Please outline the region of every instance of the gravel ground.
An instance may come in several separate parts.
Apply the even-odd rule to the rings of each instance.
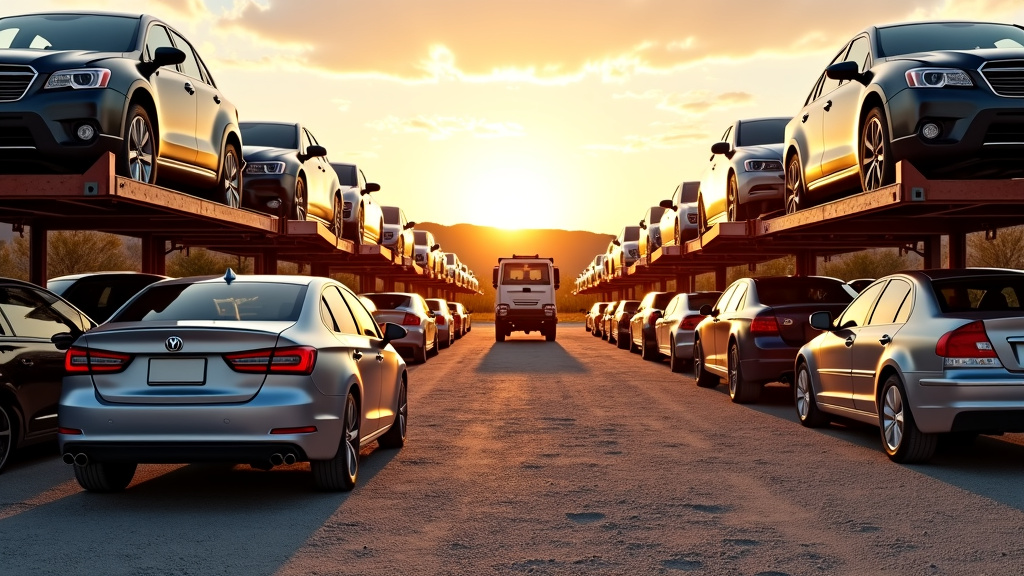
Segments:
[[[851,423],[811,431],[797,424],[788,387],[771,385],[759,406],[732,405],[724,389],[698,389],[692,380],[592,337],[578,324],[562,324],[554,344],[537,335],[516,334],[503,344],[494,344],[493,325],[478,324],[469,335],[424,365],[410,367],[410,435],[403,450],[365,449],[357,489],[345,495],[314,492],[306,464],[255,472],[246,466],[143,466],[125,494],[101,495],[83,493],[51,445],[24,453],[0,479],[0,574],[252,574],[256,575],[357,574],[683,574],[782,576],[812,574],[918,575],[1024,574],[1024,449],[1020,435],[980,438],[972,448],[939,454],[930,465],[900,466],[884,457],[876,429]]]

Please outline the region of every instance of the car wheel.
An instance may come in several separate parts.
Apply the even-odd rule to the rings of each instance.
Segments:
[[[434,337],[432,349],[428,352],[430,356],[438,356],[440,348],[439,347],[439,338],[436,332]]]
[[[421,346],[414,348],[413,353],[414,362],[422,364],[427,362],[426,338],[424,336],[424,340]]]
[[[444,340],[439,341],[440,348],[445,349],[443,348],[448,348],[450,345],[450,340],[449,338],[445,338]]]
[[[681,373],[685,372],[687,362],[676,355],[676,346],[674,338],[673,336],[670,340],[669,352],[670,370],[674,373]]]
[[[340,197],[336,194],[333,199],[332,204],[332,210],[331,231],[334,236],[339,239],[343,237],[343,206]]]
[[[227,143],[224,150],[220,177],[215,192],[215,200],[230,207],[235,208],[241,207],[242,178],[240,154],[236,145],[232,143]]]
[[[16,428],[16,421],[13,409],[8,405],[4,404],[0,404],[0,472],[2,472],[8,462],[13,451],[17,443]]]
[[[546,331],[545,336],[546,341],[551,342],[556,341],[556,333],[557,329],[556,326],[552,326],[549,330]]]
[[[694,356],[693,363],[695,380],[698,387],[707,388],[712,388],[717,387],[720,382],[719,378],[705,369],[705,357],[700,339],[696,339],[694,345]]]
[[[616,344],[617,348],[622,349],[629,349],[630,336],[628,334],[624,336],[621,332],[616,339]]]
[[[347,396],[344,412],[342,433],[336,455],[331,460],[316,460],[309,462],[316,487],[323,490],[340,491],[349,491],[355,486],[358,474],[360,439],[360,421],[359,408],[354,395],[350,392]]]
[[[793,154],[787,164],[786,173],[785,196],[785,210],[787,214],[793,214],[806,206],[807,202],[804,187],[802,167],[798,154]]]
[[[736,175],[732,173],[729,178],[727,188],[727,216],[729,221],[734,222],[744,221],[747,219],[745,207],[740,205],[738,195],[738,183]]]
[[[397,245],[396,252],[400,258],[404,261],[405,255],[405,247],[404,238],[400,237]]]
[[[934,453],[937,445],[937,434],[925,434],[918,429],[909,406],[905,403],[906,397],[902,382],[897,375],[890,375],[883,385],[881,408],[879,412],[879,423],[882,439],[883,447],[891,460],[902,463],[924,462],[930,459]]]
[[[407,420],[408,416],[407,395],[407,384],[403,381],[400,388],[398,398],[398,404],[394,420],[391,427],[387,432],[378,439],[378,443],[381,448],[402,448],[405,444],[407,433]]]
[[[673,236],[674,245],[679,246],[683,245],[684,241],[681,235],[679,215],[675,218]]]
[[[761,385],[744,379],[742,372],[737,343],[733,342],[730,346],[727,359],[728,363],[728,377],[730,398],[736,403],[749,403],[758,402],[761,389]]]
[[[805,363],[801,363],[798,367],[793,388],[794,390],[795,405],[798,417],[802,425],[809,428],[816,428],[827,424],[830,419],[817,407],[809,369]]]
[[[292,208],[288,217],[294,220],[305,221],[307,216],[306,182],[301,176],[296,179],[295,189],[292,201]]]
[[[894,159],[891,154],[889,135],[884,111],[879,107],[875,107],[868,114],[863,125],[859,148],[861,186],[864,191],[869,191],[877,189],[895,182],[895,166]]]
[[[500,343],[505,341],[506,336],[503,330],[500,326],[496,326],[495,331],[495,341]]]
[[[133,478],[138,465],[134,463],[97,463],[90,463],[84,466],[73,465],[76,479],[82,488],[91,492],[119,492],[124,490],[130,483]]]
[[[630,331],[629,338],[629,352],[634,353],[640,353],[641,351],[640,346],[636,345],[633,336],[632,331]]]
[[[702,236],[706,233],[708,229],[708,225],[706,213],[702,197],[698,197],[698,236]]]
[[[353,238],[357,245],[362,245],[365,241],[365,232],[364,213],[362,207],[360,206],[357,211],[356,220],[358,226],[357,231]]]
[[[148,113],[144,107],[138,104],[134,104],[130,107],[127,117],[120,161],[118,163],[118,173],[137,181],[150,184],[155,183],[157,174],[158,139],[151,120]]]
[[[656,343],[652,343],[648,338],[641,334],[641,355],[642,359],[650,361],[660,361],[660,352],[658,351]]]

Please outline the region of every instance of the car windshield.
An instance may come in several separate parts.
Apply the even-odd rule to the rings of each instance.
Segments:
[[[338,176],[340,184],[351,187],[357,186],[358,184],[357,174],[355,165],[345,164],[331,164]]]
[[[878,28],[878,37],[882,57],[941,50],[968,50],[1024,47],[1024,30],[1015,26],[992,23],[920,23]]]
[[[394,294],[380,293],[378,294],[366,294],[363,296],[375,304],[378,310],[410,309],[412,306],[411,298],[407,295],[401,294]]]
[[[75,50],[102,52],[129,52],[135,49],[140,19],[135,17],[104,15],[70,14],[41,14],[11,17],[0,19],[0,49]]]
[[[1024,312],[1022,305],[1024,301],[1024,275],[991,276],[987,275],[933,281],[932,286],[938,303],[943,313],[952,313],[994,311],[1019,313]]]
[[[516,285],[545,285],[549,284],[549,266],[546,264],[530,263],[502,263],[502,283]]]
[[[638,241],[640,236],[640,228],[637,226],[630,226],[625,229],[623,233],[623,241]]]
[[[785,278],[755,279],[757,290],[758,299],[762,305],[772,306],[792,304],[826,304],[830,303],[845,304],[853,300],[854,295],[847,291],[845,283],[840,281],[823,278],[795,277]]]
[[[390,206],[383,206],[381,207],[385,223],[392,224],[400,224],[401,222],[400,210],[398,207]]]
[[[435,299],[427,299],[426,301],[430,310],[436,312],[440,312],[447,309],[447,303],[442,303],[442,301]]]
[[[704,305],[714,306],[721,294],[717,292],[706,294],[692,294],[687,297],[688,310],[697,311]]]
[[[257,146],[290,149],[298,149],[298,132],[294,125],[286,124],[260,123],[248,123],[244,122],[239,124],[243,142],[247,146]]]
[[[217,283],[198,282],[193,284],[177,283],[150,286],[112,318],[111,322],[203,321],[296,321],[299,317],[307,286],[296,284],[251,282]]]
[[[675,293],[671,292],[667,292],[656,295],[652,301],[651,308],[661,310],[665,310],[668,304],[675,295]]]
[[[789,119],[765,119],[763,120],[744,121],[740,123],[737,138],[737,146],[741,147],[750,146],[756,146],[783,143],[785,128],[788,123]]]

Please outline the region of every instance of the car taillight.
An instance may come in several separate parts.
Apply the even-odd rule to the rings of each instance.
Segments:
[[[317,352],[315,348],[306,346],[256,350],[224,355],[225,362],[235,371],[249,373],[265,373],[310,374],[314,368]]]
[[[72,346],[65,354],[65,372],[71,374],[114,373],[122,371],[131,363],[132,355]]]
[[[951,368],[962,367],[998,367],[1002,366],[988,337],[982,321],[975,321],[962,326],[941,336],[936,345],[936,354],[944,359],[944,365]]]
[[[662,314],[660,311],[653,311],[647,315],[647,323],[649,327],[655,327],[657,320],[661,318]]]
[[[780,331],[776,316],[773,314],[771,315],[763,315],[757,316],[752,320],[749,333],[753,336],[776,336],[780,334]]]
[[[685,330],[694,330],[699,323],[703,320],[704,316],[700,315],[691,315],[683,318],[680,324],[680,329]]]
[[[438,326],[442,326],[446,325],[446,321],[445,317],[441,316],[435,316],[435,321]]]
[[[422,323],[419,317],[410,313],[406,313],[401,322],[401,325],[408,326],[418,326]]]

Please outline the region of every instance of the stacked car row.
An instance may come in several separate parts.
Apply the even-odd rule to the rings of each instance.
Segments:
[[[799,422],[809,427],[823,426],[831,420],[851,419],[879,426],[884,451],[897,462],[928,461],[942,442],[961,446],[979,435],[1024,431],[1024,271],[997,269],[956,269],[903,272],[873,281],[859,293],[841,280],[823,277],[774,277],[738,279],[722,293],[648,293],[642,301],[599,302],[587,313],[586,330],[654,361],[667,357],[673,372],[682,372],[691,362],[697,386],[716,387],[724,377],[734,403],[756,402],[767,382],[791,383]]]

